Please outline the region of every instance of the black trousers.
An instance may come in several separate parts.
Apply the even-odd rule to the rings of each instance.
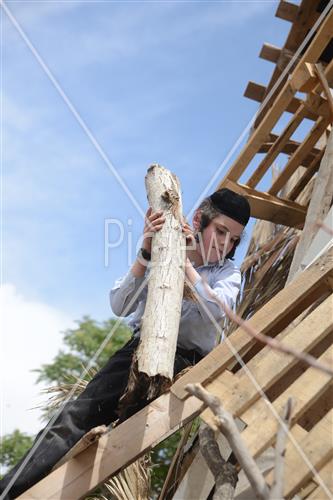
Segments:
[[[48,430],[38,447],[15,481],[5,500],[14,499],[50,473],[53,467],[74,445],[79,439],[91,429],[99,425],[108,425],[118,419],[117,413],[118,401],[126,388],[133,354],[139,342],[137,338],[132,338],[127,344],[113,355],[106,364],[88,384],[86,388],[77,399],[67,403],[59,416]],[[196,363],[202,358],[196,351],[188,351],[178,348],[176,353],[174,371],[174,376],[186,367]],[[0,493],[2,493],[20,466],[24,458],[0,481]],[[146,401],[138,401],[137,407],[131,410],[132,414],[146,405]],[[41,434],[43,430],[36,437],[35,442]]]

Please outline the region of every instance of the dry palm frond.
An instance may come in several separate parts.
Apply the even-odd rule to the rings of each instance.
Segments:
[[[98,370],[92,368],[86,371],[88,380],[77,378],[75,382],[66,384],[62,383],[57,385],[51,386],[41,390],[41,394],[52,394],[48,399],[47,403],[43,403],[34,408],[40,409],[49,416],[55,412],[65,401],[71,392],[71,397],[77,397],[86,387],[88,383],[96,374]]]
[[[149,498],[150,484],[150,459],[149,455],[145,455],[118,473],[118,475],[110,479],[101,486],[99,494],[87,497],[87,500],[107,500],[111,499],[124,500],[146,500]]]

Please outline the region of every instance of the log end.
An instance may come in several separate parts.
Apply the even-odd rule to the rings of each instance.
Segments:
[[[123,421],[158,397],[163,393],[167,391],[173,382],[167,377],[158,374],[150,377],[146,373],[138,371],[138,362],[135,357],[132,364],[127,387],[122,397],[120,398],[118,408],[118,413],[121,421]]]

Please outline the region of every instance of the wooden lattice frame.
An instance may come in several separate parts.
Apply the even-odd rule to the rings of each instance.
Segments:
[[[250,202],[253,216],[264,220],[296,227],[302,227],[305,219],[307,207],[297,203],[297,198],[319,168],[320,161],[323,154],[323,149],[316,146],[319,140],[329,129],[332,122],[332,98],[328,90],[333,84],[333,59],[324,68],[318,65],[322,54],[332,42],[333,24],[333,9],[326,16],[289,78],[284,84],[275,99],[266,110],[257,126],[246,144],[218,187],[228,187],[247,196]],[[261,180],[280,153],[292,152],[290,158],[269,189],[264,192],[256,189]],[[299,143],[291,140],[292,135],[298,130],[304,119],[311,117],[314,121],[313,126],[303,141]],[[279,196],[280,192],[284,189],[289,179],[300,166],[306,166],[307,170],[303,174],[297,185],[292,191]],[[277,136],[273,133],[273,129],[285,111],[294,113],[281,134]],[[256,155],[264,152],[265,156],[252,173],[250,170],[250,164]],[[299,90],[305,93],[304,99],[295,96]],[[241,183],[240,178],[245,176],[248,171],[248,179]],[[325,81],[325,87],[323,83],[323,77]]]

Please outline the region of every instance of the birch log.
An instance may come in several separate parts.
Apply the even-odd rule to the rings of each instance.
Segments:
[[[172,382],[177,341],[181,311],[184,285],[185,249],[185,237],[182,231],[182,205],[179,180],[176,176],[166,169],[158,165],[152,165],[148,170],[145,181],[149,204],[154,212],[164,210],[165,222],[161,230],[153,234],[152,242],[152,255],[148,285],[148,291],[146,305],[141,327],[140,342],[133,361],[130,379],[127,389],[127,393],[136,394],[136,398],[145,396],[148,401],[156,397],[170,386]],[[122,404],[126,403],[126,395],[122,400]]]

